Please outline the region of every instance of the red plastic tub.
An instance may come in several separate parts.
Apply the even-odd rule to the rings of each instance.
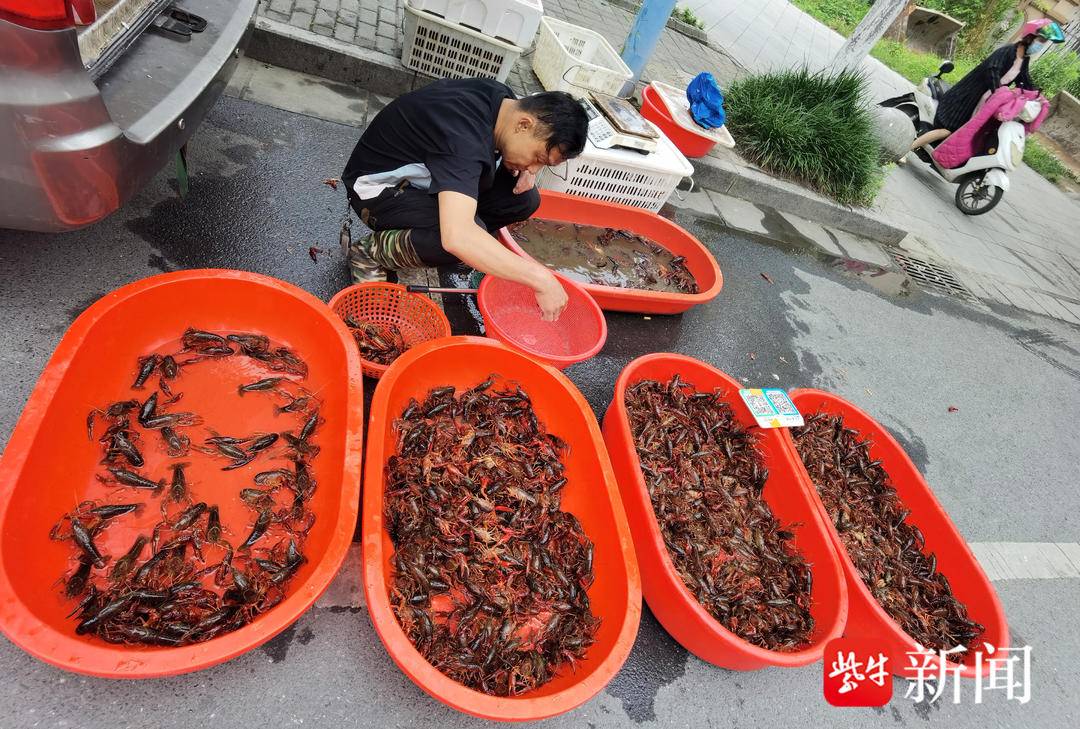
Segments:
[[[400,357],[381,379],[372,401],[362,522],[365,594],[372,623],[396,665],[428,694],[454,708],[481,718],[500,720],[537,720],[566,712],[592,698],[613,678],[625,661],[634,642],[640,618],[640,581],[629,530],[597,422],[581,394],[563,374],[487,338],[453,337],[421,344]],[[562,508],[578,517],[586,534],[595,542],[596,579],[588,593],[593,610],[602,620],[595,642],[584,660],[535,691],[513,698],[494,697],[465,687],[433,668],[412,645],[394,617],[388,596],[393,546],[383,526],[384,466],[396,447],[393,424],[411,397],[422,398],[431,388],[449,384],[462,388],[472,387],[493,373],[518,382],[531,395],[538,418],[570,444]]]
[[[704,157],[716,144],[715,140],[703,135],[685,129],[674,121],[663,102],[652,88],[647,85],[642,90],[641,96],[642,100],[641,112],[642,116],[656,124],[684,155],[690,158]]]
[[[680,578],[667,550],[641,470],[624,401],[627,388],[642,379],[669,380],[675,373],[701,391],[721,390],[744,426],[755,422],[738,397],[739,382],[704,362],[680,354],[658,353],[637,358],[624,369],[616,382],[614,396],[604,419],[603,430],[630,523],[640,567],[645,598],[658,620],[679,643],[703,660],[729,669],[752,670],[770,666],[793,667],[809,664],[821,659],[826,642],[842,634],[847,617],[847,589],[835,551],[812,495],[807,490],[779,431],[762,430],[760,442],[770,474],[763,493],[775,516],[795,534],[795,546],[811,565],[813,580],[811,613],[816,623],[810,646],[795,652],[772,651],[755,646],[724,628],[702,607]]]
[[[347,328],[321,301],[292,285],[263,276],[236,271],[196,270],[153,276],[105,295],[78,317],[65,334],[38,381],[5,450],[0,469],[0,628],[14,643],[41,660],[70,671],[108,678],[145,678],[179,674],[219,664],[260,645],[294,622],[320,595],[338,571],[354,533],[359,497],[363,426],[363,397],[360,359]],[[175,340],[189,325],[204,329],[259,331],[295,350],[310,366],[306,383],[323,398],[321,413],[326,420],[316,433],[321,452],[311,465],[318,485],[310,505],[318,517],[303,547],[308,559],[289,584],[287,598],[243,628],[203,643],[173,648],[113,645],[91,636],[75,635],[75,620],[64,618],[74,605],[63,598],[55,580],[70,569],[70,545],[48,539],[50,528],[84,498],[99,498],[115,490],[95,481],[101,446],[86,437],[86,412],[129,392],[138,356]],[[263,424],[249,422],[233,406],[234,398],[200,398],[194,387],[209,379],[192,371],[185,385],[184,374],[173,385],[206,419],[226,432],[246,432]],[[220,506],[223,525],[233,537],[250,529],[251,514],[234,491],[213,493],[213,480],[192,478],[193,495]],[[98,535],[98,546],[111,555],[125,551],[135,537],[119,524]],[[157,473],[165,455],[145,446],[147,473]],[[268,402],[264,420],[275,421]],[[233,472],[250,481],[251,473]],[[126,489],[123,497],[139,498]],[[254,463],[244,469],[262,470]]]
[[[1002,606],[991,584],[967,544],[914,464],[900,445],[885,429],[861,409],[832,393],[811,389],[797,389],[789,393],[801,413],[808,415],[819,411],[843,417],[845,424],[873,442],[869,454],[871,459],[881,461],[905,507],[911,511],[907,520],[919,528],[925,537],[927,549],[937,555],[937,569],[946,576],[957,598],[967,606],[971,618],[985,626],[986,631],[982,640],[997,648],[1008,647],[1009,634]],[[916,650],[916,644],[880,606],[865,585],[839,538],[798,455],[790,435],[785,432],[786,447],[801,471],[801,478],[814,499],[818,511],[834,544],[848,584],[849,612],[847,635],[873,638],[885,644],[893,657],[892,664],[896,675],[903,675],[900,668],[911,663],[903,654]],[[970,654],[961,675],[975,678],[974,656]],[[984,663],[983,675],[988,674],[988,666]]]
[[[681,313],[694,306],[708,302],[717,296],[723,285],[723,277],[717,262],[707,248],[692,235],[674,223],[651,212],[614,203],[578,197],[541,189],[541,204],[534,217],[546,219],[622,229],[648,237],[676,255],[685,257],[685,264],[698,283],[699,293],[693,294],[663,292],[579,283],[605,310],[660,314]],[[500,232],[500,239],[507,248],[526,258],[531,258],[504,227]]]

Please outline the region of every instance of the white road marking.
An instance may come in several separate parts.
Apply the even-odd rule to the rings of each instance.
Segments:
[[[991,580],[1080,578],[1080,544],[1074,543],[1002,542],[977,542],[970,544],[971,549]]]
[[[1080,578],[1080,543],[992,542],[974,542],[969,545],[991,582],[1015,579],[1057,579]],[[315,604],[316,608],[344,607],[349,608],[361,608],[365,606],[362,584],[362,555],[361,544],[352,544],[340,571],[326,591]]]

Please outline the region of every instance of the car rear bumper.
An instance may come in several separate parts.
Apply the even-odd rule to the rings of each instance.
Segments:
[[[0,227],[51,232],[77,229],[94,223],[120,207],[167,163],[191,136],[225,87],[248,40],[257,0],[194,0],[187,5],[202,6],[215,32],[187,44],[157,36],[144,36],[94,85],[80,59],[75,30],[47,32],[28,30],[0,20],[0,129],[0,136],[8,136],[15,143],[0,145]]]

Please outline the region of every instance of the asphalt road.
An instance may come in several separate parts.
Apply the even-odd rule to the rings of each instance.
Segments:
[[[754,385],[831,388],[874,414],[905,446],[966,538],[973,542],[1077,542],[1080,495],[1076,488],[1080,450],[1074,422],[1080,411],[1080,333],[1066,324],[1005,309],[986,310],[905,287],[903,294],[884,293],[837,262],[732,236],[716,223],[682,211],[676,218],[711,248],[724,271],[725,287],[716,301],[678,317],[609,314],[610,339],[598,357],[566,371],[602,418],[620,368],[639,354],[667,350],[697,356]],[[224,97],[191,144],[192,193],[178,199],[170,171],[164,171],[122,211],[86,231],[55,236],[0,231],[0,440],[5,443],[41,370],[66,328],[87,305],[117,286],[167,270],[221,266],[255,271],[290,281],[325,299],[348,282],[336,238],[344,197],[321,183],[338,174],[358,134],[355,128]],[[394,666],[374,633],[361,600],[350,590],[360,578],[351,561],[334,592],[275,640],[224,665],[191,675],[141,682],[98,680],[58,671],[0,639],[0,724],[5,727],[185,727],[289,726],[459,727],[480,724],[429,699]],[[670,639],[646,610],[631,659],[603,693],[571,714],[543,723],[551,727],[670,726],[762,727],[940,725],[952,729],[1026,726],[1073,727],[1080,710],[1073,672],[1080,667],[1075,611],[1080,595],[1078,579],[1017,579],[996,582],[1015,644],[1033,646],[1031,701],[1022,705],[993,690],[976,706],[969,682],[958,705],[950,704],[951,691],[935,705],[912,703],[897,680],[893,702],[883,709],[833,709],[823,700],[821,667],[736,673],[703,664]],[[451,311],[460,333],[476,327],[466,311]],[[307,255],[310,244],[328,249],[315,264]]]

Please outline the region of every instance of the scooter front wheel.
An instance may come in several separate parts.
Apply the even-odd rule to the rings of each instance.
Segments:
[[[955,197],[955,203],[959,210],[967,215],[979,215],[987,213],[999,203],[1005,191],[997,186],[984,183],[985,173],[972,173],[961,178]]]

